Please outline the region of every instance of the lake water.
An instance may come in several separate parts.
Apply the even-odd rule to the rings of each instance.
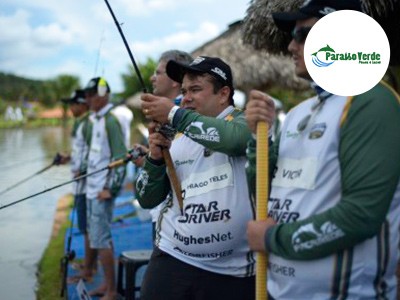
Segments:
[[[0,209],[0,299],[7,300],[35,299],[36,277],[37,265],[48,243],[53,225],[54,215],[58,199],[71,191],[71,185],[67,185],[6,208]],[[61,128],[41,128],[39,129],[6,129],[0,130],[0,192],[51,164],[56,153],[62,151],[70,152],[69,131]],[[0,196],[0,207],[69,180],[71,177],[68,164],[67,166],[54,166],[43,173],[34,177]]]

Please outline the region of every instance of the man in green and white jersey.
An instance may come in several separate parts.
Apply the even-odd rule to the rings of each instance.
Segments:
[[[83,90],[79,89],[74,91],[70,98],[61,100],[68,105],[74,117],[74,124],[72,129],[71,146],[71,155],[69,156],[61,154],[62,158],[60,162],[65,163],[70,159],[71,167],[71,171],[74,178],[86,174],[88,153],[91,136],[91,124],[89,118],[89,108],[90,106]],[[89,246],[89,241],[87,231],[86,187],[86,179],[82,179],[73,183],[72,188],[77,215],[77,221],[79,230],[84,236],[84,259],[83,268],[80,270],[79,275],[68,278],[68,282],[76,282],[81,279],[88,280],[93,276],[93,267],[91,263],[94,259],[91,258],[92,253]]]
[[[112,169],[97,173],[91,176],[87,177],[87,189],[86,193],[88,216],[88,230],[90,245],[91,248],[98,252],[104,272],[104,281],[101,286],[89,293],[92,295],[104,294],[103,299],[116,299],[116,293],[113,246],[111,232],[111,224],[115,197],[118,195],[125,177],[125,166],[120,166]],[[121,125],[116,117],[112,112],[113,105],[109,101],[110,87],[104,78],[97,77],[90,80],[85,89],[85,93],[90,102],[90,107],[93,113],[89,116],[92,124],[92,128],[88,159],[88,167],[87,172],[91,173],[107,167],[112,161],[125,157],[127,150],[125,143],[125,137]]]
[[[251,249],[258,251],[265,251],[269,254],[268,275],[268,291],[273,299],[396,299],[396,269],[398,258],[400,212],[400,110],[399,97],[390,86],[382,81],[366,93],[352,97],[344,97],[330,94],[315,86],[318,96],[304,101],[289,112],[283,125],[280,137],[271,147],[270,157],[271,189],[269,204],[269,218],[265,221],[251,221],[248,225],[248,236]],[[288,47],[294,59],[296,73],[301,77],[311,80],[304,63],[304,41],[311,28],[325,13],[343,9],[362,10],[357,0],[312,0],[305,2],[298,12],[273,14],[274,20],[279,29],[291,32],[293,37]],[[258,91],[252,91],[245,114],[250,128],[255,134],[257,121],[273,122],[273,114],[271,97]],[[248,176],[250,187],[254,191],[256,139],[249,141],[248,157],[249,161]]]
[[[188,65],[169,60],[166,67],[167,75],[175,81],[182,82],[182,101],[180,107],[175,105],[167,98],[148,94],[142,95],[142,108],[147,117],[162,124],[168,123],[180,133],[171,143],[160,133],[155,131],[155,122],[150,127],[149,145],[150,151],[136,185],[138,200],[143,207],[151,208],[162,203],[156,229],[155,248],[146,272],[141,290],[141,299],[146,300],[226,299],[249,300],[254,298],[254,257],[249,248],[245,233],[247,222],[254,217],[253,207],[249,197],[244,168],[246,161],[245,153],[247,141],[251,136],[245,120],[243,112],[234,107],[232,74],[229,66],[218,58],[199,56]],[[172,189],[160,146],[169,147],[173,163],[183,191],[183,208],[180,207],[176,194]]]

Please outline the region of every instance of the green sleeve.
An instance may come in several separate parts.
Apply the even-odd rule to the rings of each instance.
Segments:
[[[247,149],[247,153],[246,151],[248,163],[246,166],[246,173],[247,181],[250,193],[252,199],[256,199],[255,194],[256,196],[256,150],[257,144],[255,139],[251,138],[248,142]],[[278,148],[279,150],[280,135],[278,135],[276,139],[273,143],[269,141],[269,180],[268,184],[270,185],[275,172],[275,168],[277,160]]]
[[[144,208],[151,208],[155,207],[163,201],[171,190],[170,182],[168,176],[166,172],[166,165],[164,164],[159,165],[155,164],[146,156],[146,160],[142,170],[141,171],[136,182],[137,198],[140,204]]]
[[[387,88],[380,84],[367,93],[354,97],[346,119],[342,124],[340,134],[339,156],[341,173],[342,197],[338,204],[325,212],[297,222],[274,226],[266,233],[266,246],[271,252],[289,259],[308,260],[324,257],[341,250],[352,247],[361,242],[376,235],[384,221],[400,177],[400,108],[399,103],[394,94]],[[336,225],[345,233],[328,242],[310,249],[303,249],[296,252],[291,241],[292,235],[301,225],[310,224],[315,228],[319,228],[328,221]]]
[[[117,118],[111,114],[109,112],[106,116],[106,127],[108,140],[111,152],[111,161],[125,158],[127,151],[124,141],[124,137],[121,126]],[[108,188],[110,189],[111,193],[114,197],[117,195],[121,188],[125,177],[126,165],[124,165],[114,168],[109,172],[107,180],[108,184]]]
[[[79,126],[82,121],[82,119],[77,118],[73,120],[75,121],[74,122],[72,128],[71,135],[74,139],[75,136],[76,138],[77,130]]]
[[[248,127],[242,111],[236,109],[231,115],[224,119],[216,119],[218,118],[204,116],[197,113],[195,111],[185,110],[177,123],[174,119],[174,125],[178,131],[182,132],[194,141],[202,145],[211,150],[223,153],[232,156],[240,156],[245,155],[247,142],[251,137],[251,133]]]

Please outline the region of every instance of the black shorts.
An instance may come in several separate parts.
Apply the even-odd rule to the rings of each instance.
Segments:
[[[203,270],[185,263],[173,257],[157,248],[155,248],[146,271],[141,288],[141,300],[219,300],[223,299],[238,300],[255,300],[255,277],[237,277],[215,273]]]

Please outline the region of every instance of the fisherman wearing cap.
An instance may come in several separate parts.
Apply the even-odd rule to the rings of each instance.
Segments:
[[[199,56],[188,65],[171,61],[166,66],[167,75],[175,81],[182,82],[182,98],[181,106],[176,106],[168,98],[147,94],[142,95],[144,114],[150,119],[163,124],[167,123],[181,133],[171,142],[155,130],[156,124],[152,122],[149,127],[149,144],[150,150],[136,184],[139,203],[147,209],[162,204],[156,230],[155,248],[146,272],[141,290],[141,299],[146,300],[160,299],[173,300],[200,299],[235,299],[239,300],[254,299],[254,258],[245,237],[246,223],[254,217],[252,203],[249,197],[244,170],[246,142],[251,136],[242,112],[234,107],[233,98],[234,91],[231,68],[219,58]],[[160,147],[168,147],[181,185],[184,198],[182,212],[175,193],[172,189]]]
[[[79,89],[73,92],[70,98],[62,99],[62,102],[68,105],[75,119],[72,130],[72,136],[71,140],[72,148],[70,159],[73,177],[77,177],[86,173],[87,164],[88,140],[90,132],[89,111],[89,106],[83,90]],[[82,234],[86,234],[86,199],[85,201],[86,184],[85,180],[81,180],[73,183],[72,189],[75,199],[77,214],[78,228]],[[68,160],[69,156],[62,155],[62,161]]]
[[[173,101],[176,105],[180,105],[182,97],[181,92],[181,83],[174,80],[169,77],[166,72],[166,66],[169,61],[173,60],[180,63],[189,64],[193,59],[190,54],[183,51],[177,50],[169,50],[162,53],[159,59],[155,70],[150,79],[153,89],[153,94],[157,96],[167,97]],[[152,227],[153,241],[155,238],[155,227],[159,216],[159,212],[162,205],[159,205],[149,211],[152,221]],[[134,161],[136,166],[142,168],[144,161],[144,156]],[[137,144],[134,146],[141,147],[143,152],[147,152],[148,150],[147,146]]]
[[[269,208],[269,218],[265,221],[251,221],[248,225],[248,238],[252,250],[268,252],[268,291],[272,299],[396,299],[396,278],[395,273],[398,257],[400,214],[400,109],[398,95],[383,81],[366,93],[349,98],[330,94],[314,84],[317,96],[302,102],[288,113],[279,138],[272,146],[270,153],[270,168],[272,177]],[[308,0],[295,12],[273,13],[274,21],[280,30],[292,32],[292,40],[287,48],[294,58],[296,75],[311,80],[305,66],[303,52],[305,39],[312,26],[327,13],[345,9],[361,11],[360,3],[355,0]],[[269,96],[258,91],[251,91],[245,117],[254,135],[258,121],[266,121],[271,124],[274,116],[273,103]],[[256,151],[256,139],[251,139],[248,150],[249,166],[247,170],[249,179],[255,178]],[[250,187],[254,193],[254,181]]]
[[[98,253],[104,272],[104,281],[100,286],[89,293],[92,296],[98,296],[103,295],[102,300],[116,299],[116,295],[115,276],[113,246],[111,232],[111,224],[115,197],[117,196],[121,188],[125,175],[125,166],[120,166],[106,171],[97,173],[87,178],[87,192],[86,192],[88,216],[88,228],[90,248]],[[127,150],[124,135],[118,119],[112,112],[113,105],[109,101],[110,87],[104,78],[97,77],[90,80],[85,88],[85,93],[86,97],[90,102],[90,107],[93,113],[89,116],[92,123],[92,128],[88,160],[88,168],[87,172],[91,173],[106,167],[111,162],[125,157]]]
[[[70,160],[71,162],[71,170],[74,178],[86,174],[87,164],[87,159],[91,130],[91,124],[89,120],[89,104],[85,96],[85,92],[79,88],[73,92],[70,98],[62,99],[62,102],[68,105],[75,119],[72,131],[72,136],[71,140],[72,146],[71,156],[67,155],[61,154],[61,163],[65,163]],[[84,243],[85,255],[84,264],[79,273],[79,275],[69,277],[67,281],[69,283],[76,283],[81,279],[86,280],[90,280],[93,275],[93,268],[89,268],[88,263],[89,259],[88,256],[90,252],[88,239],[87,228],[86,192],[86,180],[83,179],[73,183],[72,188],[77,214],[77,221],[79,230],[84,236]]]

